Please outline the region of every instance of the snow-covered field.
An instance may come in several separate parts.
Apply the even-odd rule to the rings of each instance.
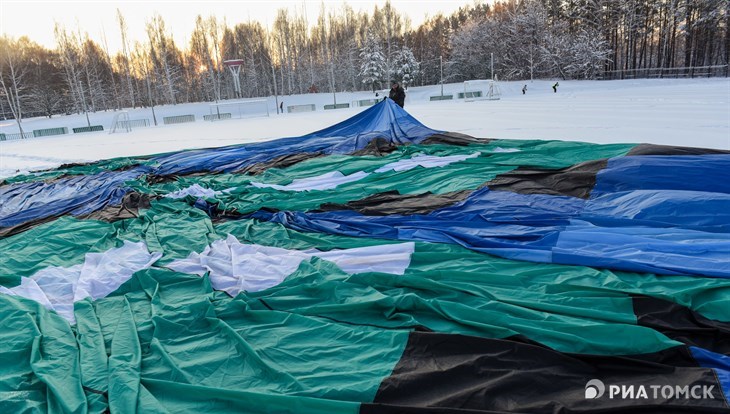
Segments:
[[[730,78],[672,79],[605,81],[561,81],[557,93],[552,92],[552,81],[499,82],[502,100],[466,102],[460,100],[429,102],[429,96],[441,94],[439,85],[409,89],[405,109],[426,125],[435,129],[460,132],[479,137],[522,139],[550,139],[608,143],[648,143],[730,149]],[[339,122],[366,108],[323,110],[323,105],[332,103],[332,93],[281,96],[285,106],[300,104],[316,104],[316,112],[276,115],[274,97],[268,99],[271,116],[204,122],[201,117],[211,111],[208,103],[156,107],[157,118],[174,115],[196,114],[196,123],[139,128],[129,133],[107,134],[115,112],[89,113],[91,125],[104,125],[105,132],[73,134],[0,142],[0,178],[28,171],[55,167],[63,163],[92,161],[120,156],[149,154],[189,148],[212,147],[302,135]],[[87,125],[84,114],[62,117],[29,119],[24,121],[25,130],[65,126],[69,129]],[[373,93],[337,93],[337,103],[373,98]],[[0,133],[18,133],[15,121],[0,121]],[[131,119],[152,118],[150,109],[129,110]],[[462,83],[445,85],[444,94],[455,94],[464,90]],[[521,87],[528,84],[527,94],[522,96]]]

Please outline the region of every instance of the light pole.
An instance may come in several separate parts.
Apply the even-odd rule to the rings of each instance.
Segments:
[[[443,56],[440,56],[440,78],[441,90],[441,94],[442,98],[444,96],[443,87]]]

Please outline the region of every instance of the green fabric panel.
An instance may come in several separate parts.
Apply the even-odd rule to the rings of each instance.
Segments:
[[[152,201],[150,209],[144,210],[138,218],[124,220],[114,223],[114,226],[122,237],[129,238],[138,237],[145,242],[150,251],[164,253],[164,258],[158,263],[164,263],[174,259],[186,257],[192,251],[200,252],[213,241],[218,238],[215,233],[210,219],[204,211],[188,205],[182,201],[169,199]]]
[[[310,159],[283,169],[272,168],[257,176],[234,174],[223,174],[181,177],[176,181],[150,186],[142,179],[132,182],[131,186],[141,192],[162,195],[198,184],[204,187],[226,192],[209,199],[220,203],[219,208],[236,210],[241,213],[252,212],[265,207],[282,210],[302,211],[315,209],[324,203],[343,203],[363,198],[376,193],[396,190],[403,194],[420,194],[428,191],[437,194],[455,191],[476,189],[500,174],[508,172],[520,166],[538,166],[544,168],[562,168],[586,161],[624,155],[634,146],[625,144],[600,145],[576,142],[550,141],[520,141],[499,140],[484,144],[474,144],[464,147],[444,145],[418,145],[401,147],[384,157],[335,155]],[[253,187],[251,181],[283,185],[291,183],[294,179],[311,177],[334,171],[348,175],[360,171],[371,173],[384,165],[422,153],[437,156],[446,156],[471,154],[480,151],[482,156],[454,163],[441,167],[427,169],[417,167],[407,171],[374,173],[359,181],[343,184],[332,190],[324,190],[295,192]],[[498,148],[519,149],[519,152],[506,153],[494,152]],[[190,197],[189,202],[193,202],[196,198]]]
[[[82,381],[85,391],[90,413],[102,413],[108,408],[108,401],[106,395],[108,391],[108,358],[99,322],[94,311],[92,302],[88,299],[75,303],[74,312],[76,319],[76,341],[78,345],[80,366]]]
[[[724,321],[730,321],[730,314],[727,310],[726,299],[730,294],[730,280],[677,275],[671,276],[613,271],[582,266],[530,263],[501,258],[474,252],[457,245],[435,244],[417,244],[418,248],[432,250],[434,255],[418,254],[413,256],[411,265],[407,273],[432,278],[439,278],[444,275],[451,279],[459,278],[459,283],[489,283],[490,290],[505,287],[518,292],[529,291],[538,294],[549,294],[557,292],[572,292],[588,297],[622,296],[626,294],[635,294],[646,295],[673,301],[701,313],[708,318]],[[463,264],[463,269],[449,264],[457,262]],[[589,306],[585,312],[590,312],[594,306]]]
[[[234,220],[215,224],[214,227],[217,234],[222,238],[232,233],[242,244],[246,242],[289,249],[306,250],[315,247],[320,250],[327,251],[335,248],[340,249],[345,249],[369,246],[400,243],[400,241],[379,239],[346,237],[321,233],[306,233],[289,229],[278,223],[262,222],[255,220]]]
[[[120,246],[123,241],[119,239],[114,226],[108,223],[92,220],[82,220],[70,217],[62,217],[56,220],[41,225],[19,234],[0,239],[0,284],[4,286],[13,286],[18,283],[20,276],[29,277],[41,269],[51,266],[69,267],[83,262],[85,253],[105,251],[111,248]],[[128,234],[128,239],[133,240],[133,236]]]
[[[149,308],[122,305],[123,311],[118,324],[147,318],[152,320],[154,331],[151,339],[140,335],[139,349],[146,350],[143,355],[141,375],[144,384],[148,380],[175,382],[213,388],[325,398],[346,398],[353,401],[370,401],[382,379],[388,375],[400,357],[407,339],[407,331],[391,332],[368,328],[343,326],[280,312],[259,312],[247,310],[246,303],[212,291],[206,278],[159,270],[141,271],[118,292],[124,296],[114,296],[96,301],[95,306],[99,315],[119,314],[119,299],[132,303],[148,300]],[[111,342],[113,357],[120,330],[118,326]],[[125,309],[137,309],[132,316],[124,316]],[[110,402],[114,399],[115,388],[110,384]],[[143,291],[123,291],[143,286]]]
[[[18,412],[26,411],[34,407],[48,413],[87,413],[87,404],[82,385],[78,356],[78,351],[73,333],[68,323],[59,316],[48,311],[38,303],[25,299],[0,294],[0,331],[2,351],[0,355],[0,394],[3,398],[2,402],[3,410]]]
[[[595,144],[583,142],[567,141],[519,140],[506,140],[500,139],[489,142],[489,148],[516,149],[520,152],[498,153],[492,155],[497,163],[521,166],[532,166],[542,168],[563,168],[582,162],[607,158],[625,156],[637,144]]]
[[[416,251],[404,276],[375,273],[347,275],[332,263],[316,258],[302,263],[282,284],[262,292],[241,294],[236,299],[212,290],[209,279],[155,268],[138,272],[109,297],[75,304],[77,323],[75,333],[64,320],[32,301],[0,295],[0,308],[3,312],[0,347],[0,394],[12,411],[101,412],[108,407],[117,412],[152,411],[156,412],[256,410],[269,413],[278,403],[284,412],[347,412],[357,410],[357,403],[371,401],[380,381],[390,373],[405,345],[408,330],[423,326],[439,331],[494,337],[521,334],[562,351],[605,354],[651,352],[678,344],[648,328],[636,326],[629,293],[643,294],[675,300],[714,319],[729,320],[724,299],[730,294],[730,280],[613,272],[585,267],[528,263],[493,257],[453,245],[416,243]],[[297,232],[276,224],[243,219],[213,225],[205,214],[181,201],[165,200],[156,203],[139,218],[109,224],[86,220],[68,219],[65,225],[89,230],[82,240],[88,250],[107,245],[109,235],[155,241],[164,254],[181,258],[230,233],[244,241],[287,248],[328,250],[386,243],[376,240]],[[168,226],[176,226],[183,239],[167,238]],[[80,259],[84,254],[81,246],[72,252]],[[108,391],[108,399],[94,391]]]
[[[354,285],[343,284],[337,280],[324,280],[324,285],[313,292],[305,292],[313,308],[299,306],[305,314],[320,315],[318,308],[331,302],[331,289],[345,290],[342,285],[355,290],[355,297],[366,298],[368,293],[359,291],[361,283],[385,296],[384,301],[376,300],[373,308],[356,311],[357,320],[348,322],[403,328],[425,325],[434,329],[497,337],[521,333],[561,349],[563,343],[580,348],[586,340],[595,341],[606,325],[618,323],[631,325],[627,332],[644,329],[636,326],[627,293],[646,294],[674,300],[715,319],[728,319],[721,300],[727,293],[728,282],[711,279],[684,277],[660,278],[655,276],[603,271],[582,267],[532,264],[497,258],[469,251],[457,246],[418,244],[418,252],[411,267],[405,276],[384,284],[367,281],[362,274],[348,279],[347,283],[358,282]],[[274,223],[261,223],[251,220],[229,221],[214,228],[205,213],[178,201],[164,200],[156,204],[140,218],[117,223],[118,234],[127,235],[143,230],[145,240],[158,241],[158,250],[164,251],[168,257],[185,257],[192,251],[201,251],[212,241],[232,233],[240,240],[281,247],[303,249],[314,247],[324,250],[379,244],[381,241],[294,232]],[[397,317],[384,322],[368,320],[370,314],[378,316],[388,311],[385,298],[390,306],[398,308],[405,301],[410,306]],[[159,236],[158,230],[170,227],[159,224],[173,222],[176,229],[189,229],[181,233],[190,240]],[[590,344],[594,352],[602,353],[611,344]],[[139,326],[140,336],[151,335],[152,325]],[[581,326],[589,322],[592,327],[573,334],[573,325]],[[536,328],[542,318],[547,318],[548,330]],[[644,347],[653,347],[657,340],[649,335]],[[398,291],[388,284],[396,282],[404,286]],[[562,335],[575,335],[575,339],[567,340]],[[110,332],[105,332],[105,341],[110,342]],[[502,315],[505,320],[495,319],[492,314]],[[482,315],[480,321],[472,321],[475,315]],[[463,300],[460,296],[462,291],[469,292]],[[348,307],[336,312],[349,313]],[[474,298],[480,298],[478,303],[468,302]],[[470,313],[471,308],[477,308],[477,313]],[[357,306],[368,308],[367,302]],[[286,284],[269,291],[285,288]]]
[[[529,295],[538,299],[540,295],[563,294],[579,295],[589,303],[582,308],[578,307],[572,311],[580,315],[592,315],[599,320],[620,304],[620,313],[631,312],[624,300],[628,294],[642,294],[674,301],[701,313],[709,318],[730,322],[730,316],[723,301],[730,293],[730,281],[716,278],[700,278],[688,276],[662,276],[595,269],[589,267],[530,263],[501,258],[472,251],[457,245],[422,243],[416,243],[417,248],[405,275],[463,289],[478,289],[481,295],[497,294],[506,299]],[[293,249],[317,248],[321,250],[330,250],[334,248],[350,248],[368,245],[394,243],[387,240],[365,239],[316,233],[304,233],[289,229],[277,223],[260,222],[256,220],[235,220],[214,225],[221,238],[230,233],[234,235],[241,241]],[[592,298],[622,299],[617,303],[606,302],[604,308],[596,308]],[[542,305],[560,307],[560,297],[552,297]],[[561,312],[568,312],[565,306]]]
[[[188,412],[215,413],[228,413],[235,412],[256,414],[285,413],[308,414],[355,414],[359,412],[360,402],[335,401],[315,398],[274,394],[264,394],[242,390],[233,390],[190,385],[176,382],[144,379],[143,384],[153,397],[157,399],[158,404],[173,413]],[[164,412],[155,409],[154,412]]]
[[[249,310],[246,302],[241,299],[229,301],[216,302],[216,311],[220,318],[255,349],[259,350],[259,356],[268,364],[288,373],[296,379],[306,393],[297,392],[301,395],[314,395],[320,398],[354,401],[372,401],[382,379],[388,376],[399,359],[407,341],[407,332],[403,330],[385,330],[368,326],[356,326],[334,323],[330,320],[316,319],[285,312],[279,312],[266,309],[261,311]],[[333,264],[326,264],[326,272],[340,272]]]
[[[490,151],[497,147],[505,148],[514,148],[530,152],[519,156],[519,165],[531,165],[549,168],[560,168],[591,159],[605,158],[625,155],[635,144],[614,144],[602,145],[578,142],[526,140],[494,140],[487,144],[472,144],[466,147],[443,145],[419,145],[399,147],[395,152],[384,157],[366,156],[355,157],[342,155],[329,156],[318,162],[308,161],[292,166],[291,173],[304,172],[308,177],[338,169],[345,174],[363,170],[373,170],[402,156],[410,156],[416,153],[423,153],[431,155],[450,155],[478,151]],[[0,185],[54,179],[62,176],[89,175],[101,172],[126,168],[136,165],[152,165],[150,158],[163,154],[132,157],[121,157],[80,165],[74,165],[63,168],[12,176],[0,181]],[[272,170],[265,173],[264,177],[275,179],[277,173]],[[529,158],[533,158],[532,163],[522,164]]]
[[[491,293],[489,284],[476,282],[472,288],[469,284],[453,286],[450,278],[440,283],[421,277],[398,276],[368,273],[334,278],[319,271],[314,258],[315,267],[301,266],[298,272],[288,278],[281,284],[265,291],[247,294],[252,308],[264,310],[270,308],[300,314],[327,318],[349,324],[378,326],[390,329],[413,329],[421,325],[435,331],[499,338],[520,334],[564,352],[588,353],[614,355],[653,352],[679,344],[651,329],[636,325],[630,297],[614,293],[606,297],[574,295],[564,292],[560,294],[528,293],[523,295],[517,290],[509,290],[516,298]],[[451,262],[452,267],[463,268],[464,263]],[[419,253],[434,256],[435,252],[427,250]],[[451,270],[447,264],[443,269],[444,275]]]
[[[109,362],[110,402],[135,402],[144,392],[137,390],[137,377],[129,377],[137,370],[143,384],[165,382],[174,387],[190,384],[193,390],[206,388],[210,400],[226,400],[225,394],[245,390],[257,398],[277,394],[323,399],[318,402],[304,402],[326,405],[328,400],[352,401],[346,404],[334,404],[334,407],[353,407],[353,401],[371,401],[382,379],[390,373],[399,359],[407,340],[407,331],[385,331],[368,327],[342,325],[282,312],[248,310],[246,302],[213,292],[206,278],[161,270],[152,269],[139,272],[112,296],[98,300],[94,304],[99,320],[110,325],[106,330],[112,336]],[[139,335],[139,342],[135,344],[130,322],[151,319],[154,329],[151,336]],[[169,402],[169,395],[155,401],[171,412],[178,412],[179,397]],[[137,363],[137,351],[141,351],[142,363]],[[331,264],[328,271],[342,273]],[[131,305],[146,301],[148,306]],[[147,388],[155,398],[160,396]],[[129,405],[117,409],[129,410]]]
[[[101,172],[127,168],[139,164],[147,164],[143,157],[120,157],[88,164],[69,166],[69,167],[31,173],[5,178],[0,184],[10,184],[45,180],[49,180],[63,176],[86,175],[92,175]]]
[[[137,334],[135,322],[129,303],[125,302],[119,319],[116,324],[116,328],[111,345],[111,353],[109,357],[108,383],[109,387],[109,407],[111,412],[134,412],[139,391],[141,360],[141,352],[139,338]]]

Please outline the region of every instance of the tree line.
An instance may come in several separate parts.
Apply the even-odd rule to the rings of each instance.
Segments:
[[[316,23],[309,26],[305,13],[280,8],[270,28],[252,20],[231,25],[215,17],[197,16],[187,45],[176,44],[163,17],[155,14],[146,23],[146,39],[130,39],[125,18],[118,10],[116,18],[123,45],[120,51],[111,55],[105,38],[95,40],[78,28],[55,27],[56,49],[47,49],[26,38],[0,37],[0,109],[4,118],[14,118],[22,130],[22,117],[76,113],[237,98],[232,79],[223,62],[229,59],[244,59],[241,71],[241,98],[320,92],[376,90],[396,78],[408,87],[495,77],[503,79],[559,78],[566,79],[592,79],[614,70],[727,65],[730,52],[730,3],[726,0],[507,0],[489,4],[479,0],[449,15],[438,14],[413,28],[409,18],[387,2],[369,12],[356,11],[346,4],[334,9],[321,6]]]

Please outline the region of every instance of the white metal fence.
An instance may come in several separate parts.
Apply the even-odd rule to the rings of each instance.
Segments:
[[[626,79],[649,78],[688,78],[711,77],[728,77],[728,65],[714,65],[710,66],[681,67],[669,68],[648,68],[607,71],[597,77],[598,79],[609,80]]]

